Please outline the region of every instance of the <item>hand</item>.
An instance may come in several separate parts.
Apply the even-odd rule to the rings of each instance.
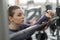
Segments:
[[[52,17],[50,14],[46,13],[45,16],[49,18],[53,18]]]
[[[54,12],[52,10],[48,10],[46,14],[45,14],[48,18],[52,18],[53,15],[54,17]]]

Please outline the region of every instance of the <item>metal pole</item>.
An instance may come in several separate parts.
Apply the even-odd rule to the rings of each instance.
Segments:
[[[7,4],[6,0],[0,0],[0,40],[9,40],[8,37],[8,19],[7,8]]]
[[[57,40],[59,40],[59,26],[57,24]],[[57,1],[57,5],[56,5],[58,8],[59,4],[59,0],[55,0]]]
[[[57,1],[57,5],[56,5],[58,8],[59,4],[59,0],[55,0]]]
[[[57,40],[59,40],[59,26],[57,26]]]

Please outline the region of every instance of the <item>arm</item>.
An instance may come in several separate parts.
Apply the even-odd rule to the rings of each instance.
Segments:
[[[51,14],[50,16],[47,12],[40,20],[35,23],[36,24],[43,24],[41,23],[46,22],[50,21],[51,17]],[[46,27],[47,23],[46,25],[41,27],[41,28],[38,29],[41,30],[42,30]]]
[[[44,15],[40,20],[35,23],[36,24],[42,24],[42,22],[47,21],[48,21],[48,17],[47,17]]]
[[[11,34],[10,35],[10,39],[12,40],[15,39],[13,40],[20,39],[21,40],[29,37],[39,28],[42,26],[46,25],[47,23],[46,21],[46,23],[39,25],[35,25],[27,28],[18,32]]]

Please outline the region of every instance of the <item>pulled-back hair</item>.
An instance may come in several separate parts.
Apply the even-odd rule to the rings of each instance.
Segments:
[[[9,16],[13,17],[14,13],[13,10],[18,9],[20,9],[20,7],[16,6],[12,6],[8,8],[8,10]]]

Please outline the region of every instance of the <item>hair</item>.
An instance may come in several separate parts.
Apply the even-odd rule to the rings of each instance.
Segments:
[[[13,17],[14,13],[13,10],[18,9],[20,9],[20,7],[16,6],[10,6],[8,9],[8,15],[12,17]]]

